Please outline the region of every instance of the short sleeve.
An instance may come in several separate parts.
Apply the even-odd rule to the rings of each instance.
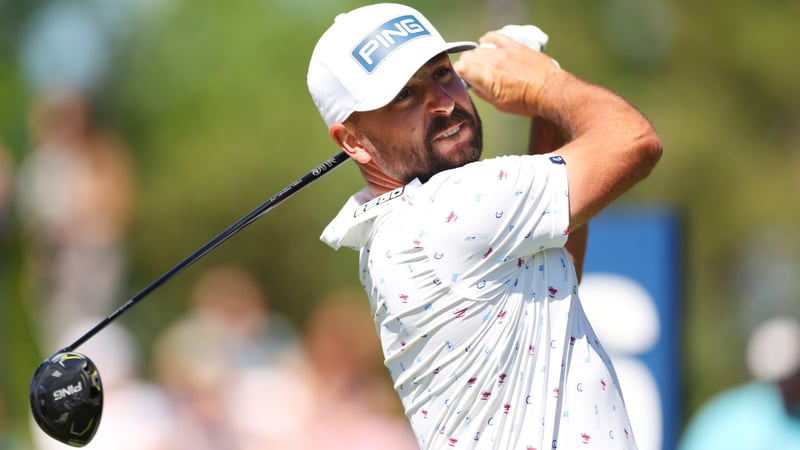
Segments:
[[[562,158],[544,155],[528,156],[507,156],[486,160],[441,173],[430,180],[414,199],[422,205],[414,214],[419,214],[419,243],[426,251],[444,280],[457,290],[470,297],[493,295],[492,291],[500,287],[481,285],[483,279],[506,280],[498,271],[511,271],[523,261],[548,248],[563,247],[567,240],[569,220],[568,187],[564,163]]]

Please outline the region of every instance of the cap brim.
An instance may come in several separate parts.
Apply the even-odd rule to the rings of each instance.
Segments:
[[[393,67],[389,66],[380,68],[390,73],[386,78],[386,82],[378,90],[371,92],[363,98],[359,99],[353,107],[353,111],[363,112],[376,110],[385,106],[391,102],[418,70],[434,57],[442,53],[447,53],[452,54],[475,49],[478,45],[477,43],[468,41],[446,43],[438,48],[430,49],[426,52],[415,55],[414,64],[409,63],[405,60],[406,64],[400,67]]]

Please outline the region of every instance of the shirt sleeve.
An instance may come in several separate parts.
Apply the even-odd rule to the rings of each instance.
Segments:
[[[470,297],[492,295],[485,285],[488,279],[502,283],[506,278],[502,272],[509,272],[537,253],[549,248],[563,247],[567,240],[569,220],[569,204],[566,172],[563,158],[547,155],[507,156],[485,160],[439,174],[427,183],[425,191],[430,193],[420,211],[420,242],[446,282],[466,294],[465,289],[471,290]],[[483,283],[480,294],[474,290]]]

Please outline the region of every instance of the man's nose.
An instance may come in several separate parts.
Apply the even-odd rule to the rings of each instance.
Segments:
[[[449,115],[453,110],[455,106],[455,102],[454,98],[450,93],[445,86],[435,81],[431,81],[427,87],[429,111],[435,114],[444,114]]]

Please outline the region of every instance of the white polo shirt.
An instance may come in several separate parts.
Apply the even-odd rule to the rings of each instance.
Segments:
[[[580,305],[575,269],[565,248],[569,221],[567,177],[563,159],[540,154],[534,156],[507,156],[481,161],[435,175],[425,184],[415,182],[366,202],[365,190],[353,196],[322,234],[322,240],[337,249],[343,246],[360,250],[360,277],[369,297],[386,364],[422,449],[489,449],[506,450],[555,449],[636,449],[635,443],[615,373]]]

